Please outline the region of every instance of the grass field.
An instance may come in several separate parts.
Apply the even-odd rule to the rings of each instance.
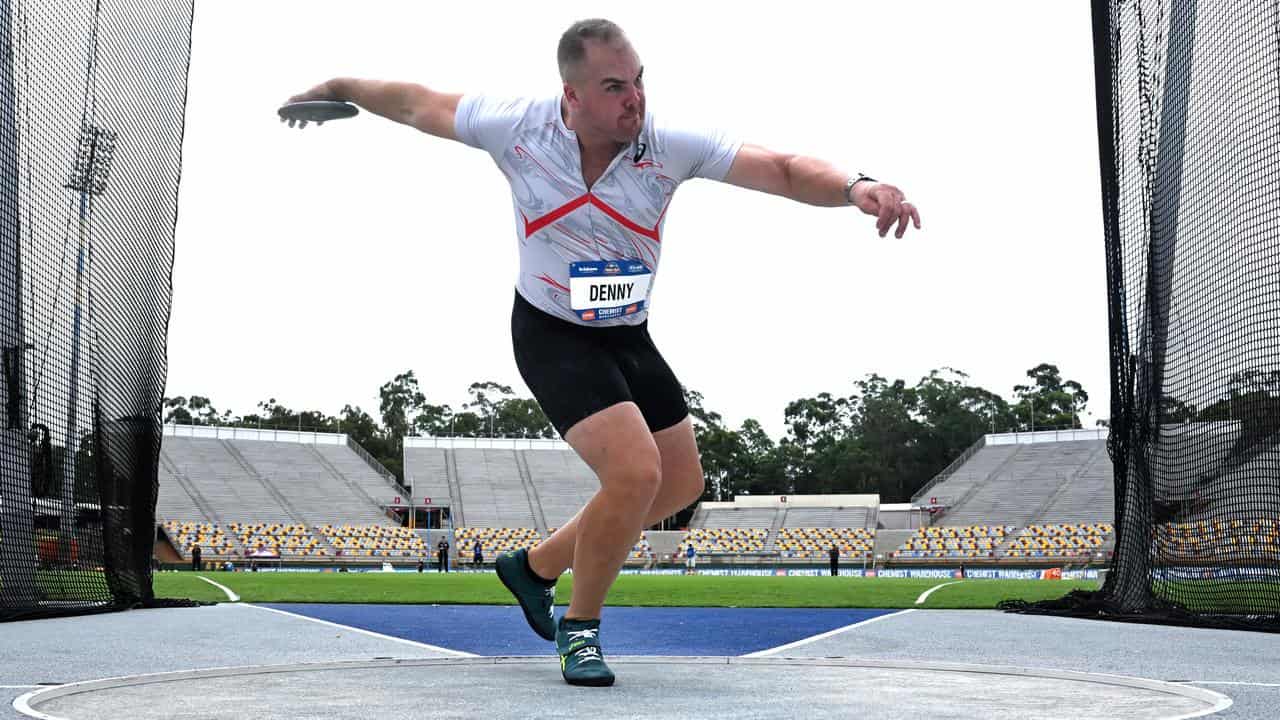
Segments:
[[[1097,589],[1096,581],[1004,580],[967,580],[936,590],[921,606],[914,603],[923,592],[954,580],[844,577],[758,577],[623,575],[615,583],[606,602],[611,606],[858,608],[988,609],[1005,599],[1039,600],[1057,598],[1074,589]],[[198,578],[202,575],[229,588],[247,602],[308,603],[465,604],[510,604],[514,601],[493,574],[383,573],[213,573],[165,572],[154,575],[156,597],[219,601],[228,599],[222,591]],[[567,604],[572,588],[572,577],[564,576],[557,586],[557,601]]]

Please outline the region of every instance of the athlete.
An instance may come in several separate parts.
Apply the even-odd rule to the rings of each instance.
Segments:
[[[605,597],[642,530],[698,500],[704,489],[704,477],[682,387],[650,339],[646,320],[662,247],[664,218],[676,188],[685,180],[704,177],[825,207],[852,205],[874,217],[881,238],[895,227],[899,239],[911,224],[920,229],[919,213],[898,187],[841,171],[827,162],[742,143],[727,134],[670,124],[646,111],[642,62],[620,27],[604,19],[575,22],[560,38],[557,56],[563,92],[542,97],[502,97],[480,94],[449,94],[411,83],[335,78],[288,100],[341,100],[436,136],[486,150],[510,183],[520,260],[511,323],[515,359],[521,375],[555,428],[600,479],[600,489],[579,513],[532,550],[501,555],[495,562],[499,578],[517,599],[531,627],[543,638],[556,641],[564,680],[575,685],[611,686],[616,678],[605,661],[599,624]],[[572,566],[574,581],[570,604],[557,623],[553,608],[555,580]]]

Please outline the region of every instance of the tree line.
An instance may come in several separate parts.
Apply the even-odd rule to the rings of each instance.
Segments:
[[[1081,383],[1063,379],[1057,365],[1042,363],[1026,371],[1028,382],[1014,386],[1011,399],[970,383],[968,374],[949,368],[935,369],[914,384],[873,374],[856,382],[848,395],[824,393],[790,402],[784,410],[785,435],[775,442],[755,419],[749,417],[736,429],[729,427],[720,414],[706,407],[702,394],[685,388],[707,482],[706,500],[726,499],[741,494],[877,493],[884,502],[903,502],[985,433],[1078,428],[1089,398]],[[378,419],[360,407],[347,404],[337,415],[288,408],[273,398],[258,403],[255,412],[243,415],[217,408],[208,397],[195,395],[164,398],[163,421],[185,424],[305,430],[346,433],[402,481],[403,438],[410,435],[552,438],[559,436],[534,399],[517,397],[510,386],[490,381],[472,383],[467,390],[470,399],[458,408],[428,402],[412,369],[379,386]]]

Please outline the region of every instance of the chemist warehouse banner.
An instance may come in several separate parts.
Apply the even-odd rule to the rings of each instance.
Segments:
[[[968,568],[963,575],[967,579],[1036,579],[1053,580],[1070,579],[1098,579],[1098,569],[1066,570],[1060,568],[1034,569]],[[957,568],[902,568],[880,569],[840,568],[841,577],[929,578],[934,579],[959,579],[962,572]],[[829,568],[698,568],[696,574],[710,576],[825,576],[829,574]],[[621,574],[683,575],[684,569],[663,569],[654,570],[624,569]]]

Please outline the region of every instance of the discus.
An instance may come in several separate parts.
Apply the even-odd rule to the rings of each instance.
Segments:
[[[320,125],[329,120],[350,118],[358,114],[359,110],[354,104],[340,101],[318,100],[288,103],[280,107],[278,112],[281,122],[288,122],[290,127],[305,128],[309,121]]]

